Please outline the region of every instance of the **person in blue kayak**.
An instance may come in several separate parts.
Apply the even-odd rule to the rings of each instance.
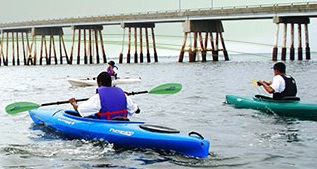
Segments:
[[[140,113],[140,109],[126,94],[121,88],[116,87],[112,87],[112,82],[110,74],[106,72],[101,72],[97,77],[97,85],[98,83],[97,93],[91,97],[86,101],[78,105],[76,102],[75,98],[68,99],[70,103],[77,112],[83,117],[91,117],[110,120],[127,120],[128,114],[131,115],[135,113]]]
[[[109,61],[108,64],[107,71],[110,75],[111,76],[115,78],[116,79],[117,79],[117,75],[116,70],[118,70],[118,67],[116,66],[114,61]]]
[[[268,93],[273,94],[273,99],[277,100],[281,100],[288,97],[295,97],[297,93],[297,87],[296,82],[294,78],[288,75],[286,75],[286,68],[285,64],[281,62],[276,62],[273,67],[274,75],[273,82],[268,82],[260,80],[257,82],[259,86],[263,86],[263,87]]]

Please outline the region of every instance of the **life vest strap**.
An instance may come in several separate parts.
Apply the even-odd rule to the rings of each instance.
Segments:
[[[113,119],[111,117],[111,116],[116,115],[121,115],[122,113],[123,117],[127,117],[127,110],[119,110],[117,111],[111,111],[113,112],[109,111],[105,112],[99,112],[95,114],[100,118],[106,119],[109,120]]]

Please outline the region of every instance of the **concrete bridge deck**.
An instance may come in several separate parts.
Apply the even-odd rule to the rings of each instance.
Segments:
[[[118,25],[122,23],[147,22],[159,23],[176,22],[183,22],[187,20],[237,20],[260,19],[269,19],[275,17],[303,16],[310,17],[317,17],[317,2],[309,2],[305,3],[293,3],[273,4],[249,6],[228,7],[216,8],[193,9],[168,11],[160,11],[141,13],[118,14],[99,16],[69,18],[64,18],[44,20],[31,21],[7,23],[0,23],[0,29],[14,29],[34,27],[52,27],[56,26],[63,27],[68,27],[76,25]]]

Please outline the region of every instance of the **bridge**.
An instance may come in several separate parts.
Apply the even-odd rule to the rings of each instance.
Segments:
[[[294,61],[294,25],[297,25],[298,41],[298,59],[302,61],[302,25],[304,26],[305,34],[305,45],[306,59],[310,59],[310,52],[308,30],[307,26],[310,22],[310,18],[317,16],[317,2],[308,2],[306,3],[296,3],[274,4],[251,6],[228,7],[199,9],[193,9],[166,11],[159,11],[140,13],[110,15],[72,18],[64,18],[44,20],[30,21],[7,23],[0,23],[1,34],[0,49],[0,64],[8,65],[10,59],[13,66],[14,64],[20,65],[20,55],[23,56],[24,64],[28,65],[42,64],[42,59],[46,59],[46,64],[51,64],[51,59],[55,59],[55,64],[57,64],[57,54],[56,49],[58,48],[60,52],[59,57],[61,65],[64,58],[68,64],[72,64],[76,38],[77,36],[77,64],[80,64],[81,55],[84,55],[84,63],[100,63],[99,48],[101,48],[102,59],[105,64],[107,62],[102,35],[103,26],[112,25],[120,25],[124,30],[128,28],[128,46],[127,63],[130,63],[131,39],[132,33],[134,36],[134,63],[143,62],[143,48],[146,48],[147,54],[147,62],[151,62],[149,51],[149,36],[152,40],[152,46],[154,50],[154,61],[158,61],[155,45],[155,40],[154,29],[156,23],[182,22],[184,30],[184,41],[180,49],[179,62],[183,61],[184,53],[188,52],[190,62],[196,61],[196,55],[199,51],[202,56],[202,61],[206,61],[206,52],[212,52],[212,60],[217,61],[220,52],[222,50],[225,60],[229,60],[223,36],[224,29],[221,21],[228,20],[272,19],[277,26],[277,30],[272,55],[272,60],[277,60],[278,48],[278,40],[279,24],[284,24],[284,33],[282,49],[281,60],[286,60],[287,25],[290,25],[291,40],[290,49],[290,59]],[[63,38],[63,27],[71,27],[73,30],[72,45],[69,54],[66,48]],[[41,42],[40,49],[36,48],[37,37],[41,37]],[[187,39],[193,37],[193,41],[186,50]],[[119,63],[123,63],[123,55],[121,52],[119,58]],[[54,37],[59,37],[59,45],[55,44]],[[149,28],[151,32],[150,36],[148,32]],[[81,51],[81,47],[84,47],[84,51]],[[49,40],[45,40],[48,35]],[[143,41],[144,36],[147,39]],[[41,55],[38,57],[38,51]],[[92,56],[94,52],[96,56]],[[222,47],[220,50],[220,43]]]

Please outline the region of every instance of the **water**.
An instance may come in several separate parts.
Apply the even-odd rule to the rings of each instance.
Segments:
[[[207,139],[211,141],[210,154],[207,159],[195,159],[165,152],[160,152],[147,149],[116,149],[106,142],[69,139],[42,126],[34,125],[26,112],[13,115],[5,114],[4,107],[8,104],[19,101],[29,101],[41,104],[48,102],[64,101],[72,97],[79,98],[87,98],[95,92],[95,87],[76,88],[70,86],[66,80],[66,76],[75,77],[90,77],[98,74],[107,65],[72,65],[18,66],[0,67],[1,79],[1,107],[0,154],[0,168],[143,168],[288,168],[315,168],[316,164],[317,150],[316,131],[317,125],[316,121],[306,121],[269,115],[254,110],[236,109],[223,103],[227,94],[251,95],[260,93],[265,94],[264,90],[254,87],[251,80],[255,79],[272,80],[273,73],[270,68],[273,64],[269,57],[259,57],[231,56],[231,61],[185,63],[178,63],[176,58],[161,59],[159,63],[123,64],[118,65],[121,76],[142,77],[142,83],[120,86],[127,91],[134,91],[149,90],[158,85],[169,82],[177,82],[183,85],[182,91],[173,95],[158,95],[152,94],[134,95],[132,99],[141,107],[141,113],[130,117],[132,120],[145,121],[151,124],[163,125],[178,129],[183,132],[197,131]],[[287,72],[296,78],[299,88],[298,94],[303,101],[317,103],[316,83],[317,63],[315,59],[310,61],[286,61]],[[71,109],[69,103],[51,107]]]

